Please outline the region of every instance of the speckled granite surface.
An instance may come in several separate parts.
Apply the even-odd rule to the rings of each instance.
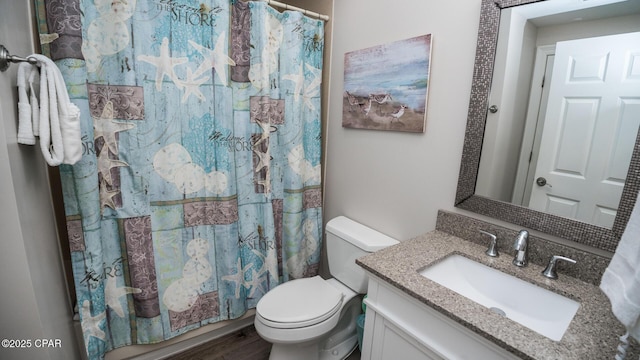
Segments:
[[[486,246],[479,245],[437,230],[358,259],[356,262],[365,269],[406,293],[511,352],[525,359],[564,359],[568,360],[613,359],[618,343],[618,337],[624,333],[624,329],[610,311],[609,301],[597,286],[562,274],[558,280],[551,280],[541,276],[542,266],[532,264],[524,268],[515,267],[511,262],[512,258],[510,254],[503,254],[497,258],[491,258],[485,255]],[[435,263],[454,252],[580,302],[580,308],[560,342],[555,342],[511,320],[496,314],[484,307],[418,274],[418,270]],[[627,359],[638,359],[638,345],[634,343],[632,352]]]

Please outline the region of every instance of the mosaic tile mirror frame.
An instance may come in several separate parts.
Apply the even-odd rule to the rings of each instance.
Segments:
[[[622,196],[613,226],[609,229],[567,218],[548,214],[521,206],[476,195],[475,191],[488,107],[488,103],[498,36],[500,10],[546,0],[482,0],[475,64],[464,144],[455,203],[456,207],[518,225],[525,228],[538,231],[610,252],[614,251],[627,223],[640,189],[640,137],[636,138],[634,149]]]

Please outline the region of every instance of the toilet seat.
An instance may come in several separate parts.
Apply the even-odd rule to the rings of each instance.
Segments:
[[[256,309],[257,316],[264,325],[275,328],[286,329],[308,327],[322,322],[332,317],[341,309],[344,294],[319,276],[309,278],[298,279],[282,284],[268,292],[258,303]]]

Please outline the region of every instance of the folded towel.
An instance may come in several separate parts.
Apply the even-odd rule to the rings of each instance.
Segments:
[[[36,68],[32,66],[32,70],[30,75],[28,79],[29,83],[30,97],[30,101],[32,110],[33,130],[34,135],[38,137],[39,136],[40,116],[39,109],[40,111],[36,89],[34,88],[35,78],[39,73]]]
[[[46,162],[51,166],[57,166],[61,164],[64,158],[64,151],[62,143],[62,136],[60,130],[59,118],[57,108],[57,100],[55,96],[56,92],[54,80],[50,79],[51,73],[48,66],[38,61],[41,67],[40,76],[40,147]]]
[[[610,299],[613,313],[627,329],[630,335],[640,341],[640,201],[637,201],[614,255],[602,278],[600,287]]]
[[[82,145],[80,119],[80,111],[78,107],[70,101],[65,82],[59,69],[52,61],[45,57],[51,63],[47,70],[52,72],[52,76],[55,76],[55,81],[57,94],[58,106],[60,121],[60,127],[64,151],[64,158],[63,163],[73,165],[82,157]]]
[[[51,166],[56,166],[62,163],[74,164],[82,157],[82,146],[79,109],[71,103],[66,89],[66,85],[60,71],[53,61],[43,55],[33,54],[28,57],[36,59],[40,68],[40,107],[33,88],[36,66],[26,63],[21,64],[18,74],[19,100],[19,121],[18,142],[25,144],[35,144],[35,136],[40,136],[40,147],[46,162]],[[27,97],[25,80],[28,76],[31,95],[31,103]]]
[[[35,145],[37,133],[33,131],[36,123],[36,118],[39,117],[39,108],[32,84],[38,71],[36,66],[26,62],[19,64],[17,79],[18,93],[19,100],[18,105],[19,126],[18,129],[18,144]],[[29,81],[29,90],[30,94],[27,94],[26,83],[28,77]],[[29,100],[31,95],[31,103]]]

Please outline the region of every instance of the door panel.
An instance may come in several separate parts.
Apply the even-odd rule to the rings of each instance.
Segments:
[[[614,220],[640,123],[640,33],[626,34],[561,42],[557,44],[546,117],[542,134],[541,146],[534,179],[545,178],[546,186],[533,185],[529,207],[561,216],[573,217],[583,221],[610,228]]]

